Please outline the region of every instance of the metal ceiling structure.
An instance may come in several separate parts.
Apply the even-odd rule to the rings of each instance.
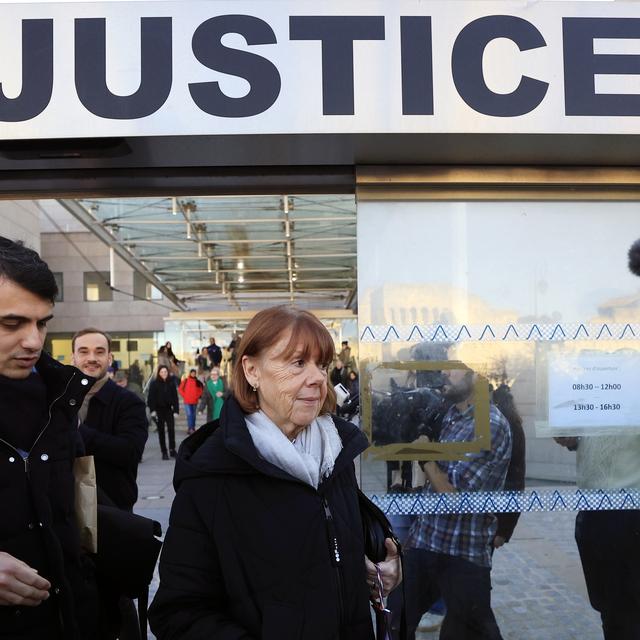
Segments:
[[[229,196],[58,200],[62,206],[117,254],[152,283],[181,311],[216,310],[230,309],[245,311],[273,304],[290,302],[307,308],[338,309],[354,309],[356,302],[356,207],[353,195],[284,195],[280,196]]]

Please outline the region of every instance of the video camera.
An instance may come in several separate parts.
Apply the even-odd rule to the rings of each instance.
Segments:
[[[337,404],[336,411],[337,415],[343,417],[347,420],[351,420],[359,411],[359,393],[352,394],[340,383],[334,386]]]
[[[442,395],[440,386],[434,387],[399,388],[392,379],[391,392],[373,392],[372,399],[372,439],[374,444],[378,446],[397,443],[412,442],[422,435],[426,435],[432,441],[438,441],[443,419],[451,405]]]

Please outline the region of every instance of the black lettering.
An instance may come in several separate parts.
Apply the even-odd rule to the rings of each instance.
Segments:
[[[401,60],[402,82],[402,111],[404,115],[433,115],[433,86],[431,18],[423,16],[415,17],[401,16]]]
[[[20,94],[16,98],[10,99],[5,96],[0,82],[0,121],[7,122],[18,122],[31,119],[43,112],[51,100],[53,85],[53,19],[27,19],[22,21],[22,85]]]
[[[268,110],[278,98],[281,87],[281,80],[279,72],[273,63],[265,58],[256,54],[227,47],[221,43],[222,36],[229,33],[236,33],[244,37],[248,45],[276,44],[277,40],[272,28],[263,20],[247,15],[225,15],[212,18],[201,24],[194,33],[192,46],[195,57],[205,66],[216,71],[243,78],[251,85],[247,95],[239,98],[229,97],[222,92],[218,82],[189,83],[189,88],[192,98],[199,108],[210,115],[233,118],[254,116]]]
[[[354,82],[353,41],[358,40],[384,40],[385,36],[384,16],[290,16],[290,40],[318,40],[322,42],[322,69],[323,115],[354,115]]]
[[[132,94],[127,96],[115,95],[108,89],[106,81],[106,21],[102,18],[83,18],[75,20],[75,83],[78,96],[83,105],[91,112],[100,117],[114,119],[133,119],[142,118],[156,112],[165,102],[170,93],[172,81],[172,20],[168,17],[142,17],[141,22],[141,80],[139,88]]]
[[[489,42],[497,38],[506,38],[511,40],[523,51],[546,46],[546,42],[540,32],[529,22],[519,17],[503,15],[494,15],[477,19],[465,26],[458,36],[454,45],[452,55],[452,70],[454,83],[460,96],[474,110],[487,115],[502,117],[518,116],[531,112],[543,101],[549,84],[526,76],[522,77],[518,86],[513,92],[506,94],[499,94],[490,90],[486,84],[482,69],[484,51]]]
[[[640,18],[563,18],[564,79],[565,83],[565,114],[569,116],[640,116],[640,94],[598,94],[595,90],[595,74],[629,74],[640,75],[640,55],[594,54],[593,42],[594,38],[611,38],[640,39]]]

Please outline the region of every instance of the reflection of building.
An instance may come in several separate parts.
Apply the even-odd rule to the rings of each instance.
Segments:
[[[410,284],[387,282],[372,290],[361,292],[359,300],[359,312],[369,318],[371,324],[423,325],[440,324],[453,324],[463,322],[478,323],[490,317],[493,322],[502,322],[507,323],[515,321],[516,313],[506,310],[494,309],[479,297],[465,290],[443,284],[422,283],[418,284]]]
[[[26,245],[39,251],[40,247],[40,222],[39,218],[40,212],[36,202],[32,201],[0,201],[0,235],[16,240],[20,240],[24,241]]]
[[[640,310],[640,293],[628,296],[624,296],[608,300],[602,303],[598,308],[598,313],[602,320],[608,322],[637,322]]]
[[[60,233],[42,233],[40,243],[42,256],[56,275],[60,291],[60,299],[56,302],[54,319],[49,323],[48,346],[54,357],[68,364],[71,354],[71,337],[76,331],[89,326],[94,326],[108,332],[112,337],[114,358],[121,368],[128,369],[135,361],[143,371],[150,372],[160,333],[164,332],[164,318],[170,310],[161,298],[140,275],[118,258],[114,258],[113,283],[111,277],[109,249],[89,232]]]

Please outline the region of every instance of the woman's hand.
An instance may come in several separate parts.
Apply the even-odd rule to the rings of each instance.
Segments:
[[[384,561],[377,564],[382,578],[383,592],[384,598],[401,583],[402,577],[401,565],[397,547],[391,538],[385,539],[385,546],[387,550],[387,555]],[[367,573],[367,583],[370,589],[372,599],[378,600],[377,578],[376,565],[365,557],[365,561]]]

